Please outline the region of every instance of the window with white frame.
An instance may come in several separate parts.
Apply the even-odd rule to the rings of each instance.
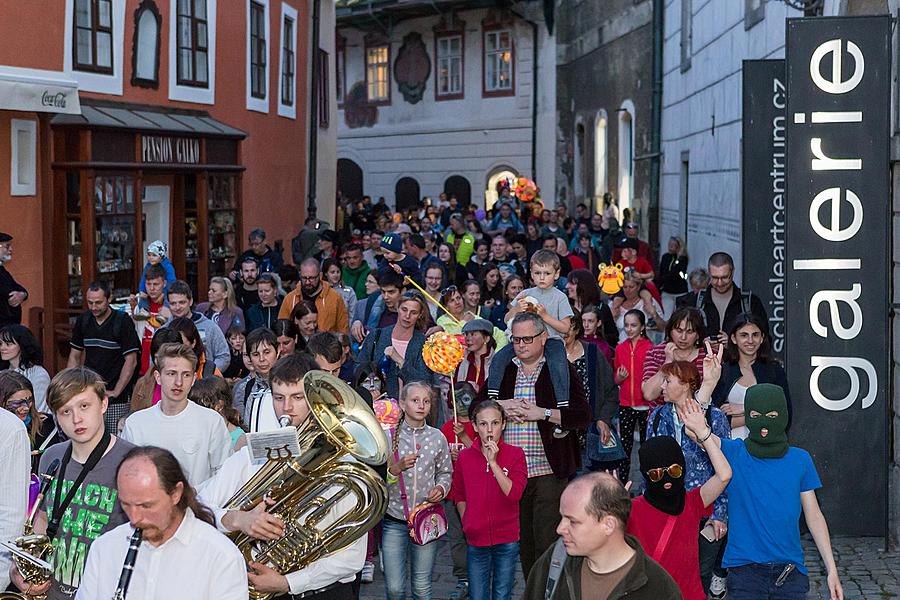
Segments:
[[[209,83],[209,36],[207,7],[206,0],[177,0],[177,80],[179,85],[198,87],[207,87]]]
[[[484,37],[484,89],[485,93],[512,92],[513,88],[512,31],[507,29],[485,30]]]
[[[10,192],[12,196],[32,196],[36,194],[36,122],[32,120],[11,119],[11,163]]]
[[[115,95],[123,95],[125,2],[117,0],[57,0],[65,9],[63,44],[63,71],[78,83],[79,91]]]
[[[73,67],[78,70],[109,74],[113,74],[113,13],[111,0],[75,0],[74,19],[73,58]]]
[[[265,113],[269,113],[269,65],[270,15],[270,0],[247,0],[247,28],[246,37],[247,45],[246,68],[246,100],[248,109]],[[279,33],[276,29],[274,38],[277,51],[276,56],[281,56],[281,45]],[[280,71],[276,71],[276,76],[275,80],[278,84],[277,99],[280,107],[281,80]],[[276,68],[280,68],[280,64],[276,63]]]
[[[459,34],[450,34],[436,36],[436,61],[437,83],[436,94],[439,98],[458,97],[463,97],[463,36]]]
[[[389,102],[390,98],[389,59],[390,50],[388,45],[366,46],[366,73],[367,95],[369,102]]]
[[[251,95],[255,98],[265,99],[266,95],[267,79],[266,75],[267,55],[266,16],[265,18],[266,7],[262,4],[251,0],[250,5],[250,58],[251,80]]]
[[[278,94],[278,114],[292,119],[296,118],[296,62],[298,10],[285,3],[281,3],[281,31],[280,40],[281,44],[280,55]]]
[[[217,0],[170,0],[169,39],[168,57],[169,61],[169,99],[206,104],[215,104],[216,13],[217,9]]]

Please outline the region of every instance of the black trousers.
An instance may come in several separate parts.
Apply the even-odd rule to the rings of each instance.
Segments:
[[[343,583],[325,590],[311,594],[306,596],[302,596],[303,600],[355,600],[357,596],[353,589],[353,582],[349,583]],[[289,594],[283,594],[272,599],[275,600],[293,600],[302,597]]]

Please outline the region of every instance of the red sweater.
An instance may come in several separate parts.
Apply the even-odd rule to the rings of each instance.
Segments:
[[[454,502],[465,502],[466,506],[462,521],[463,530],[467,543],[472,546],[485,547],[519,541],[519,503],[528,479],[525,455],[521,448],[500,442],[496,461],[513,482],[508,496],[503,493],[482,452],[480,438],[476,438],[473,445],[461,452],[454,468],[452,490],[450,497]]]

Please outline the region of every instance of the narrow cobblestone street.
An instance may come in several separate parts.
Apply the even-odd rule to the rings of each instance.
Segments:
[[[834,538],[832,541],[846,599],[883,600],[900,598],[900,552],[885,552],[883,538]],[[804,538],[804,546],[810,577],[810,590],[807,600],[829,600],[824,569],[812,540],[807,534]],[[441,546],[434,572],[433,600],[448,600],[457,582],[452,575],[448,544],[440,540]],[[382,600],[385,596],[383,580],[380,570],[376,568],[376,578],[374,583],[363,586],[360,598],[364,600]],[[513,598],[520,598],[524,590],[524,579],[519,573]]]

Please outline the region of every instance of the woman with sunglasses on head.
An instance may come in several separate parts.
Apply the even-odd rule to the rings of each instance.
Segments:
[[[701,444],[714,468],[714,474],[700,486],[686,491],[685,470],[685,456],[677,441],[673,437],[663,436],[647,440],[639,450],[640,469],[645,479],[644,495],[634,499],[626,531],[637,538],[650,556],[662,566],[676,582],[685,600],[706,600],[707,596],[701,581],[699,567],[699,552],[697,532],[702,522],[711,515],[713,502],[722,494],[731,479],[732,471],[719,446],[708,437]]]
[[[674,438],[679,445],[685,457],[685,471],[684,480],[685,490],[690,491],[701,486],[714,476],[714,467],[705,447],[695,441],[686,433],[682,415],[694,404],[702,382],[701,375],[694,363],[682,360],[677,360],[663,365],[660,370],[662,381],[662,393],[665,403],[652,411],[648,418],[646,438],[668,436]],[[706,524],[699,540],[700,554],[700,574],[704,590],[708,590],[713,576],[713,571],[723,539],[727,531],[727,495],[723,493],[716,499],[712,516]],[[731,429],[727,418],[721,410],[710,406],[706,413],[707,424],[712,432],[721,438],[730,439]]]
[[[42,367],[43,353],[41,347],[33,333],[27,327],[20,325],[9,325],[0,329],[0,370],[9,369],[25,376],[31,383],[34,389],[36,407],[39,412],[49,414],[50,410],[46,401],[46,396],[50,381],[50,377],[47,371]]]
[[[0,406],[17,416],[25,424],[32,447],[32,472],[36,472],[40,459],[40,453],[47,447],[59,441],[54,421],[50,415],[37,411],[32,383],[23,375],[14,371],[2,371],[0,375]]]
[[[455,335],[462,335],[465,323],[481,318],[466,309],[465,301],[461,292],[454,284],[443,290],[440,297],[441,304],[447,311],[436,319],[436,325],[442,328],[445,332]],[[508,341],[502,331],[495,326],[491,336],[494,340],[497,350],[507,345]],[[471,282],[477,289],[478,285],[475,281]]]

